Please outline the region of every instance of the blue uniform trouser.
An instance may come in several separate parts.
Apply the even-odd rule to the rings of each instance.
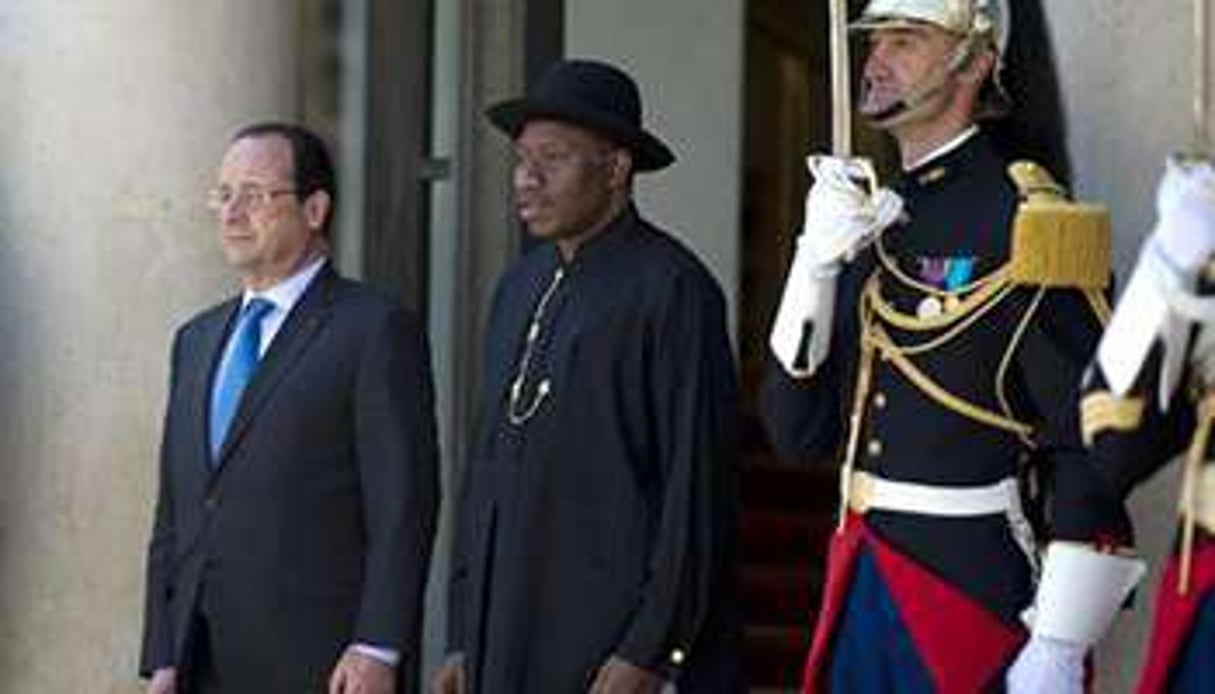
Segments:
[[[930,675],[916,650],[874,561],[868,551],[862,550],[857,558],[852,582],[832,640],[830,660],[830,691],[842,694],[931,694],[934,690]]]
[[[1215,694],[1215,593],[1211,593],[1204,598],[1184,647],[1170,677],[1169,691],[1178,694]]]

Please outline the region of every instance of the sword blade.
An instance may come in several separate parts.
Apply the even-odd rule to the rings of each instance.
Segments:
[[[1193,90],[1192,116],[1193,120],[1193,151],[1195,156],[1211,156],[1211,136],[1209,118],[1210,113],[1209,74],[1209,49],[1207,42],[1209,31],[1209,11],[1208,0],[1194,0],[1193,11],[1193,36],[1194,46],[1192,72]]]
[[[847,0],[830,0],[829,20],[830,24],[832,126],[832,153],[838,156],[850,156],[852,152],[852,113],[847,16]]]

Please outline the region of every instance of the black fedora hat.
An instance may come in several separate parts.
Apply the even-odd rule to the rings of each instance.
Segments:
[[[552,119],[584,127],[597,132],[632,151],[637,171],[654,171],[670,165],[676,159],[669,148],[659,139],[645,130],[641,124],[641,105],[639,91],[633,80],[621,70],[603,62],[582,59],[560,61],[550,66],[524,97],[500,102],[490,107],[485,113],[494,125],[512,137],[516,137],[528,121],[536,119]]]

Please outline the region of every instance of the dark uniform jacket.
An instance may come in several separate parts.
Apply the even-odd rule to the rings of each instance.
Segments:
[[[716,282],[690,252],[629,210],[579,249],[574,259],[563,264],[551,243],[533,250],[509,269],[499,284],[486,336],[477,431],[468,457],[459,509],[451,583],[450,650],[464,653],[471,692],[584,692],[599,668],[612,654],[676,680],[681,692],[738,691],[737,617],[732,593],[735,399],[734,366],[727,337],[724,301]],[[532,350],[526,347],[528,330],[547,292]],[[521,372],[524,377],[512,407],[511,384]]]
[[[194,616],[203,612],[216,645],[240,659],[237,671],[220,673],[226,692],[326,692],[330,672],[347,645],[360,642],[399,650],[406,674],[417,667],[422,604],[437,503],[437,461],[429,357],[422,328],[413,314],[364,287],[340,278],[327,265],[318,273],[280,328],[243,395],[215,467],[210,460],[208,414],[213,376],[241,301],[237,297],[197,316],[179,330],[174,341],[154,530],[149,547],[141,672],[190,664]]]
[[[1089,302],[1079,291],[1010,285],[1007,295],[989,308],[939,329],[912,331],[885,324],[884,329],[921,372],[954,397],[990,412],[1003,413],[1033,428],[1028,437],[978,421],[942,405],[885,360],[875,359],[872,386],[864,400],[855,467],[887,479],[945,486],[987,485],[1020,474],[1032,465],[1043,472],[1042,481],[1085,473],[1076,412],[1078,383],[1102,327]],[[846,435],[858,364],[860,326],[857,306],[864,284],[876,273],[882,299],[901,313],[914,316],[929,294],[918,284],[954,290],[987,277],[1007,262],[1017,196],[1002,159],[980,131],[957,147],[906,173],[896,187],[906,204],[906,219],[885,230],[880,247],[871,247],[843,269],[839,282],[830,356],[811,379],[795,380],[772,359],[762,396],[762,412],[773,444],[790,460],[839,462]],[[1032,598],[1031,568],[1003,516],[952,519],[879,511],[869,512],[866,520],[880,537],[1012,625]],[[1048,514],[1056,524],[1074,523],[1066,511]],[[879,252],[885,253],[894,269],[880,263]]]
[[[1122,503],[1136,487],[1181,454],[1181,465],[1190,465],[1188,448],[1196,435],[1200,419],[1195,417],[1195,401],[1204,393],[1181,386],[1162,411],[1158,399],[1161,351],[1157,348],[1150,353],[1129,393],[1115,397],[1110,391],[1096,362],[1084,387],[1085,423],[1091,434],[1090,463],[1102,490],[1111,498]],[[1164,566],[1153,607],[1153,626],[1147,642],[1147,652],[1137,690],[1145,694],[1164,691],[1209,691],[1215,671],[1210,655],[1215,644],[1215,541],[1210,527],[1195,522],[1191,544],[1186,548],[1184,530],[1177,534],[1177,551]],[[1112,410],[1112,403],[1130,407],[1138,415],[1115,424],[1093,413]],[[1215,449],[1209,443],[1194,473],[1211,464]],[[1175,514],[1178,508],[1172,504],[1160,507],[1161,513]],[[1179,555],[1189,553],[1190,562],[1181,562]]]

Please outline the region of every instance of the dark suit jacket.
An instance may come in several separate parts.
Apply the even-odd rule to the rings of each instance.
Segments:
[[[416,674],[422,605],[437,505],[437,458],[429,355],[423,331],[414,314],[356,283],[341,279],[326,265],[286,319],[245,392],[215,467],[209,460],[208,417],[212,378],[240,301],[234,298],[191,319],[175,336],[161,455],[160,488],[147,564],[147,588],[141,672],[188,662],[187,641],[193,617],[200,609],[231,651],[242,654],[241,672],[223,674],[240,691],[289,692],[320,691],[344,648],[356,641],[400,650],[407,680]]]

